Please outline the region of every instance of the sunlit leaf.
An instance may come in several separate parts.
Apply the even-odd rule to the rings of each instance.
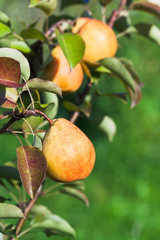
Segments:
[[[12,32],[10,28],[6,25],[1,22],[0,23],[0,38],[4,37]]]
[[[28,28],[24,30],[21,32],[21,36],[25,39],[33,39],[40,40],[45,42],[46,41],[46,37],[45,36],[42,32],[35,28],[30,28],[32,27]]]
[[[84,72],[91,80],[91,72],[87,65],[83,60],[81,64]]]
[[[35,133],[34,137],[33,146],[39,148],[41,151],[42,149],[42,142],[41,138],[37,135]]]
[[[33,133],[31,132],[35,130],[33,129],[36,129],[40,123],[41,124],[43,122],[43,118],[40,116],[35,117],[37,116],[30,116],[25,119],[27,120],[23,122],[22,127],[25,137],[26,138],[28,137],[28,133]]]
[[[85,44],[81,37],[77,34],[65,33],[61,34],[57,28],[55,31],[56,33],[58,42],[69,64],[71,70],[81,61],[84,55],[85,48]]]
[[[17,155],[18,165],[18,169],[21,177],[22,183],[25,189],[31,198],[33,198],[38,189],[42,183],[44,179],[46,172],[47,165],[46,160],[41,150],[38,148],[30,146],[21,146],[16,149]]]
[[[31,48],[28,46],[26,42],[22,41],[21,41],[14,40],[10,41],[10,47],[14,49],[16,49],[24,53],[30,53],[31,52]]]
[[[1,11],[0,12],[0,22],[1,22],[8,25],[10,24],[10,22],[9,17],[6,15],[7,14]]]
[[[43,95],[42,95],[44,103],[48,104],[52,104],[48,106],[48,109],[44,110],[47,112],[45,112],[47,116],[48,116],[52,119],[55,118],[56,114],[57,115],[59,104],[58,98],[56,94],[48,92],[43,92]],[[54,106],[50,112],[48,115],[48,111],[51,106],[53,106],[54,103]],[[48,124],[48,122],[46,119],[43,123],[44,125]]]
[[[75,234],[76,235],[74,230],[69,223],[59,216],[54,214],[49,214],[49,211],[46,215],[44,211],[44,215],[40,214],[35,217],[31,223],[33,229],[36,228],[41,229],[48,234],[69,235],[75,238]]]
[[[158,17],[160,17],[160,6],[146,1],[138,3],[133,3],[130,8],[134,10],[138,10],[147,12],[154,15]]]
[[[113,139],[116,133],[116,125],[112,118],[108,117],[109,116],[104,116],[102,120],[99,124],[99,128],[106,134],[109,140],[109,141],[113,141]]]
[[[101,61],[101,64],[111,71],[114,77],[115,77],[122,81],[126,86],[130,87],[133,92],[134,90],[134,83],[133,79],[131,75],[128,71],[124,64],[119,60],[121,59],[115,58],[105,58],[105,59]]]
[[[24,218],[24,216],[21,210],[21,209],[16,206],[10,204],[4,203],[0,203],[0,219],[9,218]]]
[[[156,26],[152,24],[148,23],[138,23],[134,26],[136,30],[137,35],[138,34],[140,34],[144,36],[158,44],[160,47],[160,29]]]
[[[48,0],[50,1],[46,0],[30,0],[31,4],[30,3],[29,7],[36,7],[40,9],[45,12],[48,16],[52,14],[54,11],[57,5],[57,0]]]
[[[28,80],[30,75],[30,67],[28,61],[21,52],[15,49],[7,48],[0,48],[0,57],[12,58],[13,59],[19,62],[20,64],[21,73],[22,77],[26,80]]]
[[[69,195],[76,198],[80,200],[86,204],[86,206],[89,206],[89,202],[87,196],[84,194],[85,193],[77,189],[70,187],[65,187],[61,189],[60,192],[65,194],[68,195]]]
[[[55,103],[51,102],[53,103],[45,104],[35,103],[35,105],[36,109],[37,109],[46,114],[49,118],[53,118],[53,112],[52,114],[53,110],[54,106],[55,108]]]
[[[34,79],[30,79],[27,83],[28,87],[31,89],[41,91],[45,91],[55,93],[59,95],[60,96],[62,96],[62,92],[60,87],[53,82],[52,81],[44,80],[37,78],[32,78]]]
[[[0,106],[4,108],[11,109],[15,108],[18,105],[16,104],[18,96],[17,91],[15,88],[12,88],[0,87]]]

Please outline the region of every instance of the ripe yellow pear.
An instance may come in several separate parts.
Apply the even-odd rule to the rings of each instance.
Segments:
[[[70,182],[83,179],[87,177],[91,172],[93,168],[95,161],[95,153],[94,146],[85,134],[75,125],[69,121],[63,118],[60,118],[53,121],[55,122],[51,125],[46,134],[43,141],[43,148],[42,150],[46,158],[48,166],[47,169],[47,175],[52,179],[56,181],[65,182]]]
[[[117,50],[117,41],[116,36],[112,29],[106,24],[101,21],[95,19],[85,18],[78,18],[76,22],[76,24],[73,28],[72,33],[77,33],[81,36],[84,41],[86,46],[85,51],[84,58],[85,58],[92,61],[96,61],[109,57],[113,57],[115,54]]]
[[[43,77],[44,79],[53,81],[56,84],[61,88],[63,92],[75,92],[81,85],[83,81],[83,72],[81,64],[76,65],[72,70],[71,72],[69,65],[69,64],[60,46],[56,46],[52,51],[51,53],[53,58],[52,59],[52,60],[45,68],[43,72]]]

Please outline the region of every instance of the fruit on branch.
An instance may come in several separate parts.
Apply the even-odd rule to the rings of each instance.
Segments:
[[[54,122],[47,131],[43,141],[43,152],[46,158],[48,166],[47,169],[47,175],[52,179],[56,181],[65,182],[70,182],[83,179],[87,177],[91,172],[93,168],[95,161],[95,153],[94,146],[85,134],[75,125],[69,121],[63,118],[55,119]]]
[[[51,53],[53,58],[52,59],[52,60],[45,68],[42,74],[44,79],[53,81],[56,84],[61,88],[63,92],[75,92],[81,85],[83,81],[83,72],[82,67],[80,63],[77,65],[71,70],[70,69],[69,64],[60,46],[56,46],[52,51]]]
[[[115,54],[117,50],[117,41],[116,36],[112,29],[106,24],[101,21],[95,19],[85,18],[81,17],[83,18],[78,18],[75,25],[72,30],[73,33],[77,33],[81,36],[84,41],[86,45],[85,53],[84,58],[88,59],[89,60],[96,61],[109,57],[113,57]]]

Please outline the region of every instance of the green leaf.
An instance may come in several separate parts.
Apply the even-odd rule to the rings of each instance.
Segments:
[[[85,44],[81,37],[77,34],[65,33],[61,34],[57,28],[55,31],[55,34],[56,32],[58,42],[69,64],[71,70],[81,61],[84,55],[85,48]]]
[[[29,28],[28,28],[22,31],[20,34],[24,39],[34,39],[39,40],[44,42],[46,41],[46,37],[45,36],[42,32],[37,29],[31,27]]]
[[[50,107],[53,106],[53,105],[48,105],[48,109],[44,110],[47,112],[45,112],[47,116],[48,116],[52,119],[55,118],[56,114],[57,115],[59,104],[57,95],[53,93],[47,92],[43,92],[42,97],[45,104],[54,104],[54,107],[52,110],[49,114],[47,113]],[[48,122],[46,119],[44,123],[45,125],[48,124]]]
[[[52,213],[46,206],[40,205],[34,205],[34,206],[31,211],[32,219],[33,219],[30,224],[34,228],[42,228],[43,231],[48,233],[49,234],[56,234],[61,235],[61,234],[65,235],[69,235],[73,237],[75,237],[75,232],[73,228],[71,227],[69,223],[60,217]]]
[[[114,0],[99,0],[99,2],[100,2],[102,6],[106,6],[107,5],[112,1]]]
[[[5,198],[2,196],[0,196],[0,203],[4,203],[6,201],[10,199]]]
[[[69,101],[63,101],[63,106],[69,111],[76,111],[80,112],[80,111],[79,107],[75,104]]]
[[[49,118],[53,118],[53,113],[52,112],[55,105],[55,103],[51,102],[53,103],[45,104],[35,103],[35,105],[36,109],[37,109],[46,114]]]
[[[31,89],[41,91],[45,91],[57,94],[60,96],[62,96],[62,92],[60,87],[53,82],[52,81],[44,80],[37,78],[32,78],[34,79],[30,79],[27,83],[28,87]],[[25,86],[24,88],[26,88]]]
[[[64,194],[69,195],[78,199],[85,203],[86,206],[89,206],[89,202],[87,197],[84,193],[84,192],[81,191],[72,187],[65,187],[59,190],[59,191]]]
[[[0,106],[4,108],[11,109],[15,108],[18,105],[16,104],[18,96],[17,91],[15,88],[0,87]]]
[[[28,136],[27,132],[28,133],[32,133],[33,130],[37,128],[39,124],[41,124],[43,122],[43,118],[40,116],[35,117],[37,116],[30,116],[26,118],[26,121],[24,121],[22,127],[25,137],[26,139]],[[32,128],[32,131],[31,130]]]
[[[154,15],[160,18],[160,5],[156,4],[158,5],[148,2],[144,1],[144,2],[137,3],[133,3],[130,7],[133,11],[134,10],[144,11]]]
[[[99,128],[106,134],[110,142],[112,142],[114,137],[116,133],[116,125],[112,118],[108,117],[109,116],[104,116],[102,120],[99,124]]]
[[[46,0],[30,0],[31,4],[30,3],[29,7],[36,7],[40,9],[48,15],[48,16],[52,14],[54,11],[57,5],[57,0],[48,0],[50,1]]]
[[[19,182],[20,178],[19,173],[17,169],[13,167],[7,166],[0,166],[0,178],[3,178],[11,180],[18,180]]]
[[[4,12],[0,11],[0,22],[1,22],[7,25],[10,25],[10,21],[9,18]]]
[[[42,215],[41,218],[37,216],[38,217],[34,219],[34,222],[31,222],[32,226],[32,228],[40,228],[45,232],[47,232],[47,234],[69,235],[75,238],[76,235],[74,230],[69,223],[59,216],[54,214],[49,214],[43,217]]]
[[[34,135],[34,137],[33,146],[39,148],[41,151],[42,149],[42,141],[40,137],[36,135]]]
[[[22,41],[12,40],[14,41],[10,41],[10,47],[14,49],[16,49],[24,53],[30,53],[31,52],[31,48],[28,46],[26,42]]]
[[[133,27],[136,29],[135,33],[140,34],[144,36],[158,44],[160,47],[160,29],[156,26],[152,24],[146,23],[138,23]]]
[[[26,191],[29,195],[32,199],[42,183],[44,179],[46,173],[47,163],[42,151],[38,148],[31,146],[21,146],[16,149],[17,155],[18,164],[18,168],[21,178],[22,183]]]
[[[7,48],[0,48],[0,57],[6,57],[11,58],[19,62],[20,64],[21,74],[23,78],[27,81],[29,79],[30,73],[30,67],[28,61],[21,52],[15,49]]]
[[[24,216],[21,210],[21,209],[16,206],[10,204],[4,203],[0,203],[0,219],[11,218],[24,218]]]
[[[127,103],[127,93],[123,92],[125,93],[121,92],[123,93],[102,93],[98,90],[96,90],[96,94],[99,96],[104,96],[115,97],[121,100],[122,102]]]
[[[9,225],[3,228],[0,224],[0,232],[5,235],[10,236],[8,237],[15,238],[16,236],[16,232],[14,228],[13,229],[13,225]],[[1,233],[0,236],[1,238]],[[2,239],[3,240],[3,237]],[[5,240],[5,237],[4,239]]]
[[[137,72],[134,67],[132,62],[127,59],[121,58],[120,59],[120,60],[125,66],[132,76],[135,81],[140,84],[141,80],[140,82],[140,78]]]
[[[0,38],[4,37],[12,32],[10,28],[6,25],[1,22],[0,23]]]
[[[111,71],[114,77],[115,77],[122,81],[125,85],[126,86],[127,86],[132,89],[133,93],[134,91],[134,83],[133,79],[131,75],[128,71],[124,64],[119,60],[121,59],[115,58],[105,58],[105,59],[101,61],[101,64]]]
[[[118,32],[122,32],[126,30],[131,24],[130,15],[128,11],[124,11],[124,9],[121,13],[120,11],[119,17],[115,22],[114,27],[117,31],[118,29]]]

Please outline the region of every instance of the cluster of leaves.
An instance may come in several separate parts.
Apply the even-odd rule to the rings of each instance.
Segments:
[[[81,61],[85,75],[84,83],[74,97],[75,101],[66,100],[64,95],[63,107],[70,112],[78,112],[88,117],[93,121],[95,121],[106,134],[111,142],[116,131],[116,126],[113,120],[108,116],[102,114],[99,119],[95,119],[92,113],[92,105],[96,98],[103,96],[110,97],[115,97],[126,103],[130,100],[130,105],[132,108],[140,102],[142,96],[140,79],[131,61],[127,59],[114,57],[104,59],[98,62],[87,62],[83,60],[85,45],[79,34],[71,34],[71,27],[74,23],[74,17],[72,12],[72,8],[75,9],[76,4],[80,4],[82,10],[80,15],[95,18],[99,18],[95,9],[105,8],[114,1],[108,0],[99,0],[87,1],[79,0],[59,1],[59,3],[55,0],[31,0],[29,7],[34,8],[38,8],[46,14],[51,26],[46,32],[37,28],[37,20],[28,26],[24,25],[24,29],[18,34],[12,27],[10,19],[4,12],[0,11],[0,104],[1,108],[0,123],[1,126],[0,133],[7,132],[16,135],[20,141],[20,147],[17,148],[17,161],[18,169],[12,166],[0,166],[0,188],[2,188],[2,192],[9,191],[17,206],[10,204],[11,200],[8,196],[8,192],[2,196],[0,194],[0,218],[24,218],[22,210],[25,210],[26,204],[25,200],[21,202],[11,193],[10,189],[14,187],[19,191],[22,182],[24,188],[31,198],[34,198],[44,179],[47,166],[45,158],[42,151],[42,142],[48,123],[47,119],[51,122],[57,114],[58,108],[58,96],[62,96],[61,89],[53,82],[41,79],[41,70],[51,59],[50,51],[58,43],[61,47],[68,61],[71,70]],[[130,12],[135,11],[145,11],[158,17],[160,16],[160,8],[158,5],[145,1],[134,3],[134,1],[126,1],[126,9],[120,12],[115,22],[114,27],[118,37],[124,36],[129,37],[133,34],[140,34],[160,45],[160,29],[149,23],[139,23],[132,25],[130,17]],[[29,216],[30,223],[27,229],[20,233],[16,231],[16,226],[4,224],[0,225],[0,232],[13,238],[18,235],[19,238],[25,233],[38,228],[45,232],[49,237],[52,234],[58,234],[63,235],[68,234],[75,237],[75,231],[67,222],[60,217],[54,214],[44,206],[35,205],[32,210]],[[48,192],[68,194],[81,200],[88,206],[88,200],[84,192],[84,184],[78,182],[70,184],[55,184],[49,189],[42,191],[41,194],[47,196]],[[107,79],[111,80],[115,79],[121,82],[124,90],[117,92],[108,92],[108,83]],[[81,102],[80,99],[83,95],[89,82],[91,87]],[[27,144],[24,146],[21,139],[17,135],[22,133]],[[66,12],[67,7],[71,7],[71,16]]]

